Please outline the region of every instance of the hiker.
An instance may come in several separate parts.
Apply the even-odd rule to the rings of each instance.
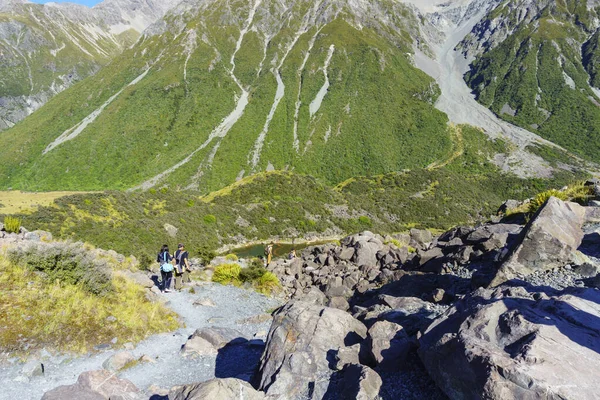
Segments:
[[[185,249],[183,244],[179,242],[178,249],[174,256],[176,261],[175,276],[175,289],[179,291],[183,288],[183,283],[187,283],[192,282],[188,273],[192,271],[188,260],[189,256],[188,252]]]
[[[272,242],[268,244],[265,249],[265,254],[267,258],[266,265],[267,266],[271,263],[273,255],[273,242]]]
[[[162,286],[161,293],[170,292],[170,288],[172,280],[173,274],[173,266],[172,261],[173,259],[169,252],[168,245],[164,244],[161,249],[157,256],[157,261],[161,266],[160,268],[162,280]]]
[[[295,248],[294,250],[293,248],[288,255],[288,260],[292,260],[296,258],[297,257],[296,252]]]

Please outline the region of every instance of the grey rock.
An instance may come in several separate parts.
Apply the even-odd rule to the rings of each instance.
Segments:
[[[267,398],[264,393],[256,390],[248,383],[238,379],[230,378],[224,379],[214,379],[206,382],[194,384],[173,388],[168,395],[169,400],[264,400]]]
[[[359,364],[359,356],[361,349],[360,344],[356,344],[352,346],[342,347],[338,349],[335,358],[335,364],[334,369],[339,371],[348,365],[355,364]]]
[[[285,398],[301,398],[310,392],[313,398],[322,398],[328,390],[329,378],[333,372],[329,367],[328,353],[343,347],[357,344],[366,337],[367,329],[363,324],[344,311],[297,301],[291,301],[274,314],[274,319],[266,343],[266,348],[261,359],[258,374],[258,388],[271,396],[285,396]]]
[[[314,305],[323,306],[327,303],[327,298],[323,292],[317,288],[313,287],[302,297],[302,301],[308,303],[312,304]]]
[[[339,256],[340,261],[341,260],[348,261],[352,259],[355,253],[355,249],[352,247],[344,247]]]
[[[209,327],[196,330],[192,336],[193,338],[198,337],[202,338],[209,342],[217,350],[231,344],[237,344],[246,342],[248,339],[244,335],[244,334],[234,329],[221,327]]]
[[[22,367],[21,372],[22,375],[28,378],[30,378],[44,375],[45,369],[44,365],[40,362],[36,360],[30,360]]]
[[[365,240],[361,240],[356,243],[355,248],[355,253],[353,261],[358,267],[365,266],[373,266],[377,265],[377,259],[376,254],[380,247],[375,243],[369,242]]]
[[[212,356],[217,355],[218,351],[209,341],[199,336],[196,336],[189,339],[185,344],[181,350],[181,354],[185,357],[208,356]]]
[[[414,229],[414,228],[410,230],[410,236],[413,241],[417,243],[419,247],[424,248],[426,248],[433,239],[432,235],[430,231],[426,230]]]
[[[526,289],[501,287],[496,289],[479,289],[466,297],[431,324],[420,339],[419,354],[426,368],[437,384],[450,398],[471,399],[596,399],[600,367],[600,292],[594,289],[575,289],[554,293],[528,293]]]
[[[193,303],[194,306],[211,307],[216,307],[216,305],[212,299],[208,298],[203,298],[201,299],[196,299]]]
[[[373,370],[366,366],[354,364],[346,367],[343,371],[343,381],[341,395],[341,399],[348,400],[374,400],[378,399],[382,384],[382,378]]]
[[[133,354],[127,351],[123,351],[115,354],[108,358],[102,365],[103,368],[109,371],[115,372],[120,370],[124,368],[127,364],[137,361]]]
[[[432,302],[436,303],[440,303],[443,301],[444,301],[445,296],[445,292],[444,289],[441,289],[439,288],[435,290],[432,295]]]
[[[328,306],[334,308],[344,311],[347,311],[350,307],[348,302],[345,298],[340,296],[336,296],[331,298],[328,303]]]
[[[543,207],[536,214],[525,228],[522,236],[489,285],[496,286],[518,276],[526,276],[536,271],[546,271],[566,264],[573,258],[573,254],[581,243],[584,235],[582,229],[585,218],[585,208],[575,203],[565,202],[552,196]]]
[[[407,334],[400,325],[386,321],[378,321],[369,328],[368,333],[367,345],[375,362],[384,369],[397,370],[404,362],[408,353],[412,349],[412,344]]]
[[[106,370],[101,370],[97,371],[90,371],[82,373],[75,384],[71,385],[61,386],[45,393],[41,400],[63,400],[67,399],[98,400],[114,399],[117,400],[140,400],[144,398],[137,387],[127,380],[118,378],[114,373]]]

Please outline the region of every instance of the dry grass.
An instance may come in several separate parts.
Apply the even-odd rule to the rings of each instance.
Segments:
[[[0,214],[5,214],[26,213],[34,211],[40,206],[50,206],[57,199],[65,196],[77,194],[82,194],[87,192],[44,192],[36,193],[16,191],[0,191]]]
[[[84,352],[91,350],[96,345],[109,342],[116,337],[119,343],[139,341],[154,333],[170,331],[177,328],[179,324],[176,315],[159,303],[150,302],[145,296],[145,290],[117,272],[113,279],[114,291],[104,296],[98,296],[85,291],[81,286],[48,282],[42,277],[29,269],[11,263],[4,256],[0,254],[0,285],[3,289],[0,293],[0,350],[18,353],[26,353],[44,347],[54,348],[65,351]]]

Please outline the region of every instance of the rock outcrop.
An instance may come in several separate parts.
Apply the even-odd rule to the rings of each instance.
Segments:
[[[274,320],[267,338],[266,347],[260,362],[257,381],[259,389],[272,396],[293,399],[306,398],[315,399],[322,399],[329,390],[330,378],[334,371],[335,356],[338,349],[359,343],[367,337],[367,329],[363,324],[344,311],[297,301],[292,301],[281,308],[274,315]]]
[[[576,203],[564,202],[555,197],[551,197],[535,215],[525,228],[518,242],[489,285],[496,286],[514,278],[526,276],[538,271],[546,271],[557,267],[561,267],[573,260],[574,253],[581,243],[584,235],[582,228],[585,221],[586,209]]]
[[[500,399],[597,399],[597,386],[600,376],[600,292],[593,289],[573,289],[555,293],[529,292],[524,288],[502,288],[493,289],[480,289],[460,301],[428,328],[421,337],[419,353],[429,373],[448,396],[454,399],[473,399],[477,398]]]

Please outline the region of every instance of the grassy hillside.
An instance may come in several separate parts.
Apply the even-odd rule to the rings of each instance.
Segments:
[[[416,19],[406,6],[389,1],[359,11],[338,0],[316,8],[312,2],[263,1],[256,10],[251,10],[252,2],[209,2],[194,9],[166,16],[164,30],[151,30],[141,41],[94,76],[59,95],[32,116],[0,136],[0,187],[28,190],[86,190],[127,189],[149,181],[145,187],[189,188],[206,193],[244,177],[271,168],[309,174],[333,185],[357,175],[380,174],[426,166],[439,159],[449,150],[451,141],[446,116],[432,106],[439,93],[432,79],[412,66],[409,55]],[[83,129],[77,129],[87,116],[96,118]],[[58,137],[72,135],[72,139],[51,146]],[[230,125],[221,124],[229,116]]]
[[[0,293],[0,349],[4,352],[29,354],[43,348],[80,352],[90,351],[95,346],[108,343],[116,337],[119,343],[136,342],[154,333],[170,331],[177,328],[179,323],[176,315],[159,303],[152,303],[147,299],[145,289],[131,281],[123,271],[130,267],[128,260],[120,261],[109,254],[78,243],[45,242],[29,247],[24,246],[3,248],[0,254],[0,283],[3,289]]]
[[[391,233],[419,227],[444,229],[458,224],[473,223],[494,213],[507,198],[524,199],[550,187],[559,187],[582,176],[563,172],[551,180],[532,179],[524,180],[501,172],[488,160],[496,154],[508,151],[502,142],[490,142],[480,130],[460,125],[459,151],[449,151],[444,155],[447,165],[376,176],[352,178],[334,187],[307,175],[278,171],[255,174],[223,189],[205,196],[193,191],[176,191],[166,188],[144,192],[125,193],[117,191],[70,196],[57,199],[54,205],[24,216],[23,224],[29,229],[44,229],[62,237],[86,241],[99,246],[138,256],[146,254],[151,260],[164,241],[172,246],[183,240],[194,257],[207,250],[214,250],[226,244],[273,238],[300,238],[316,235],[320,236],[341,235],[367,229],[382,233]]]
[[[474,29],[474,33],[467,41],[490,34],[493,38],[482,45],[483,51],[472,64],[471,71],[464,77],[476,94],[479,101],[504,119],[534,132],[587,159],[594,160],[600,153],[600,99],[589,83],[598,88],[598,33],[594,31],[594,20],[598,14],[596,10],[588,9],[586,1],[580,0],[526,2],[506,0]],[[488,32],[490,26],[497,27]],[[509,35],[504,39],[505,32]],[[522,12],[527,7],[527,13]]]

